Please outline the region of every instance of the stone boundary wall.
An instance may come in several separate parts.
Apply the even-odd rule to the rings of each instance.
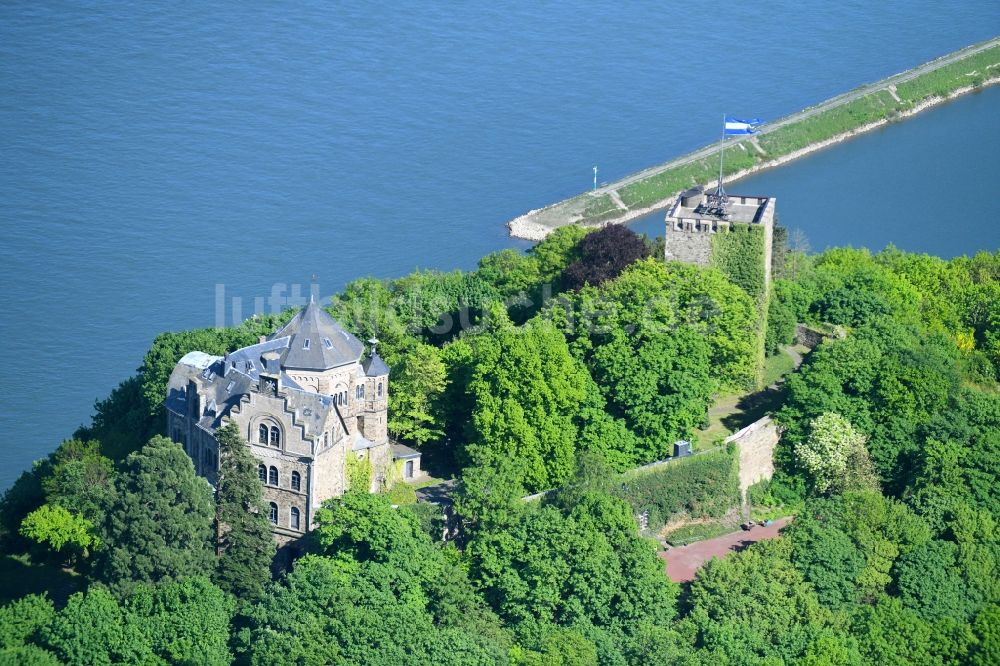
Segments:
[[[774,449],[780,438],[780,430],[769,416],[765,416],[725,439],[725,444],[734,443],[739,449],[739,478],[740,490],[745,502],[747,489],[756,482],[771,478],[774,472],[773,457]]]
[[[831,332],[826,332],[799,322],[796,326],[795,342],[810,349],[814,349],[826,339],[840,339],[846,336],[842,328],[837,327]]]
[[[738,465],[739,487],[744,506],[746,506],[747,490],[755,483],[772,477],[774,472],[773,455],[775,447],[780,439],[780,428],[769,416],[765,416],[725,439],[724,445],[734,444],[738,451]],[[720,447],[694,452],[691,456],[671,457],[625,471],[623,475],[627,476],[655,469],[677,461],[684,460],[703,454],[718,451]],[[548,490],[521,497],[524,502],[537,501],[553,491]]]

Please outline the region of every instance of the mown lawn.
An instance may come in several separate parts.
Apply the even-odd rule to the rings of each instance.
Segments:
[[[795,369],[795,361],[791,355],[783,348],[779,353],[765,359],[763,373],[763,386],[767,387],[772,385]]]
[[[700,448],[705,448],[759,419],[780,403],[781,388],[769,388],[795,369],[795,359],[784,349],[777,354],[765,359],[763,375],[765,389],[759,391],[742,394],[731,394],[719,396],[708,412],[708,426],[694,433]]]
[[[773,158],[788,154],[816,143],[855,129],[869,123],[885,119],[903,107],[895,101],[887,91],[881,90],[876,92],[765,134],[759,138],[759,143],[769,156]]]
[[[920,76],[912,80],[897,86],[897,93],[901,99],[918,102],[930,96],[945,96],[956,89],[971,85],[979,85],[987,78],[1000,74],[1000,46],[995,46],[980,53],[947,66]]]
[[[688,525],[675,529],[664,535],[664,539],[673,546],[682,546],[695,542],[713,538],[730,533],[737,529],[739,525],[729,518],[723,518],[718,520]]]

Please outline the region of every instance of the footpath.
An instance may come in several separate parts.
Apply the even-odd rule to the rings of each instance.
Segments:
[[[698,570],[710,559],[724,556],[731,552],[738,552],[759,541],[778,537],[780,530],[792,520],[788,518],[782,518],[767,526],[758,525],[746,531],[742,530],[737,532],[675,548],[671,548],[661,553],[660,557],[665,561],[668,576],[675,582],[681,583],[693,580]]]

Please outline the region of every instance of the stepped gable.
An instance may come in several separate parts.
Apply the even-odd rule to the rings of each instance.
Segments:
[[[261,358],[260,349],[275,348],[275,343],[285,343],[289,338],[244,348],[226,357],[211,356],[200,352],[192,352],[181,359],[171,376],[165,405],[178,413],[190,413],[188,385],[192,382],[197,388],[199,401],[196,418],[200,426],[212,432],[220,426],[222,417],[241,402],[243,396],[258,389],[259,372],[264,363],[247,363],[254,357]],[[342,428],[346,430],[346,425],[332,397],[304,390],[285,373],[281,372],[282,395],[288,410],[293,413],[295,424],[301,426],[306,437],[318,436],[330,410],[336,413]]]

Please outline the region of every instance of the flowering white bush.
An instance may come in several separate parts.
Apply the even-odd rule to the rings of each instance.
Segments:
[[[818,492],[825,492],[842,483],[847,475],[848,462],[862,454],[867,458],[867,453],[864,446],[866,439],[863,433],[857,431],[847,419],[836,413],[827,412],[814,419],[811,423],[810,434],[806,441],[798,443],[795,447],[795,454],[799,462],[809,473]]]

